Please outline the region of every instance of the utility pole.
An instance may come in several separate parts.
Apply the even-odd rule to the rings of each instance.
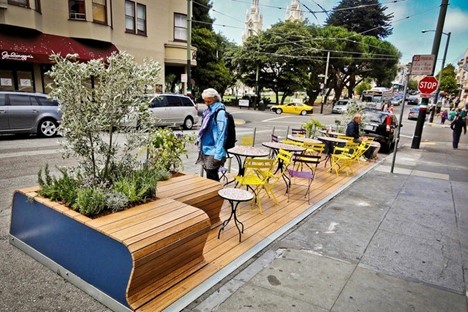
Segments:
[[[435,101],[436,105],[438,104],[438,100],[440,92],[440,85],[442,81],[443,70],[445,65],[446,57],[449,45],[451,34],[451,32],[445,33],[443,31],[443,34],[447,35],[446,43],[445,47],[444,54],[442,61],[442,65],[440,71],[438,79],[439,81],[439,86],[435,94]],[[435,111],[434,109],[431,113],[430,120],[428,121],[433,122]]]
[[[192,0],[187,0],[187,64],[186,69],[187,77],[186,88],[186,92],[187,94],[191,94],[191,61],[192,57],[191,44],[192,20]]]
[[[442,0],[440,8],[439,16],[436,30],[433,42],[432,50],[431,54],[435,56],[434,63],[437,59],[438,53],[445,20],[448,3],[448,0]],[[411,148],[415,149],[419,149],[424,123],[426,116],[427,109],[429,98],[422,98],[421,104],[418,118],[412,142]],[[429,76],[433,76],[435,67],[435,63],[434,64],[431,75]]]
[[[327,51],[327,58],[325,71],[324,82],[324,86],[322,92],[322,101],[321,105],[320,114],[323,114],[323,109],[324,103],[326,99],[325,100],[326,88],[327,84],[328,72],[330,56],[330,51]]]

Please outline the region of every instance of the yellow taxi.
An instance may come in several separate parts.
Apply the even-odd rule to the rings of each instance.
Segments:
[[[296,103],[290,102],[292,103],[271,106],[270,111],[277,113],[275,114],[289,113],[303,115],[312,114],[313,112],[313,106],[310,106],[303,103]]]

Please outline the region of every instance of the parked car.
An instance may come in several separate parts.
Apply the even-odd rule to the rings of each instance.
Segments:
[[[414,96],[409,96],[407,100],[407,104],[410,105],[418,105],[420,101],[419,98],[420,97]]]
[[[269,109],[277,114],[280,114],[284,112],[286,113],[290,113],[303,115],[312,114],[313,112],[313,107],[305,104],[303,103],[287,103],[289,104],[274,105]]]
[[[145,95],[146,101],[149,97],[149,108],[152,115],[156,122],[154,126],[182,127],[185,129],[191,129],[199,122],[199,112],[197,106],[190,97],[178,94],[155,94],[151,95]],[[122,122],[122,125],[127,126],[134,127],[138,124],[137,120],[130,115],[125,118]]]
[[[399,94],[395,96],[391,99],[391,104],[395,106],[398,106],[402,104],[403,100],[403,95],[401,94]]]
[[[419,104],[418,106],[410,108],[409,112],[408,113],[408,119],[411,120],[417,120],[419,115],[420,108]],[[427,113],[426,116],[425,120],[427,121]]]
[[[56,101],[49,100],[46,94],[36,93],[0,91],[0,134],[36,134],[43,137],[52,137],[57,135],[59,125],[61,121],[62,115],[59,109],[59,103]]]
[[[381,151],[385,152],[389,152],[396,140],[399,129],[399,125],[397,117],[393,113],[376,110],[365,110],[363,113],[363,120],[362,124],[363,130],[366,135],[374,137],[374,140],[381,144]]]
[[[332,112],[333,113],[337,113],[339,114],[346,113],[348,109],[349,101],[350,100],[339,100],[333,105]]]

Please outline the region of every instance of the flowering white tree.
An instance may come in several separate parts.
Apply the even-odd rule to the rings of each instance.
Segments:
[[[159,64],[151,60],[145,60],[142,64],[138,64],[132,56],[125,52],[111,54],[107,59],[92,60],[86,63],[80,63],[76,61],[76,55],[68,55],[64,57],[52,54],[51,59],[56,63],[48,73],[53,80],[50,96],[60,102],[63,115],[60,127],[64,139],[65,157],[78,156],[80,160],[80,173],[85,175],[90,181],[92,185],[109,182],[109,177],[115,168],[129,167],[136,165],[136,156],[134,151],[148,143],[148,131],[152,125],[148,111],[148,103],[142,100],[142,95],[152,90],[158,81],[161,70]],[[121,123],[129,114],[137,119],[139,127],[130,131],[124,131],[125,140],[117,140],[116,132],[122,130]]]

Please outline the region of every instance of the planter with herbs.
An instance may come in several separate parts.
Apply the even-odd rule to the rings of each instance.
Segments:
[[[65,157],[77,157],[78,165],[72,168],[58,168],[58,176],[51,174],[48,165],[38,173],[38,186],[16,191],[13,198],[10,232],[10,242],[114,310],[128,310],[143,309],[145,304],[173,285],[204,265],[203,250],[211,223],[206,212],[171,198],[157,198],[157,181],[169,179],[171,171],[181,170],[181,158],[186,152],[185,145],[195,143],[195,136],[175,134],[171,129],[155,129],[143,95],[158,82],[159,65],[150,60],[138,65],[131,56],[123,52],[108,57],[106,61],[100,60],[78,63],[75,55],[52,56],[54,64],[49,74],[53,81],[50,96],[59,101],[63,115],[60,127]],[[137,119],[137,129],[124,126],[129,119]]]

